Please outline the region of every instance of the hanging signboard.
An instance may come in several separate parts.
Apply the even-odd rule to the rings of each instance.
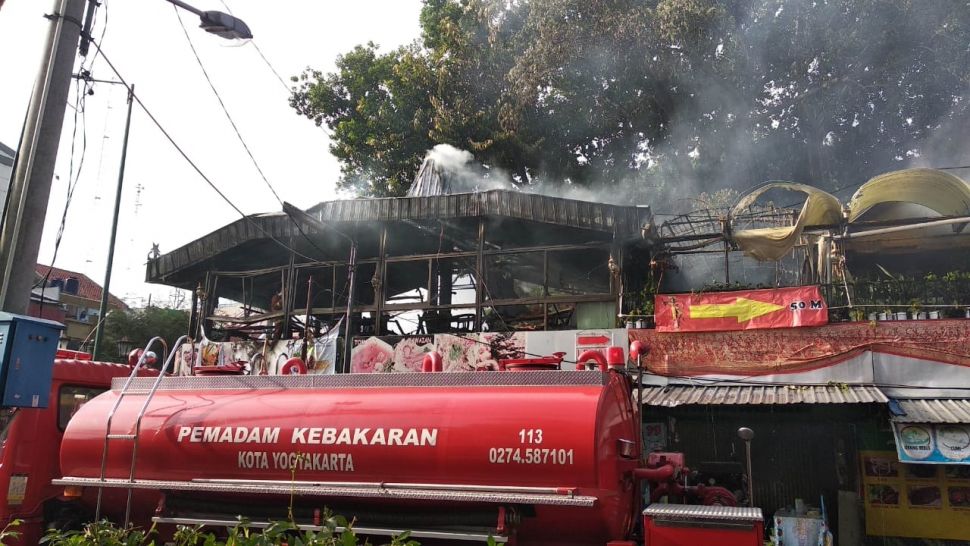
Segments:
[[[818,285],[786,288],[689,294],[660,294],[655,297],[655,321],[657,332],[685,332],[726,331],[823,325],[828,323],[828,310]]]
[[[667,448],[667,427],[665,422],[650,422],[642,424],[643,449],[645,453],[650,453],[656,451],[665,451]]]
[[[893,431],[895,438],[899,460],[908,463],[941,464],[963,464],[970,465],[970,424],[954,424],[894,423]]]

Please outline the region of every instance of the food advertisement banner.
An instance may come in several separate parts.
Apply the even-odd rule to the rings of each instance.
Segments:
[[[499,359],[523,358],[525,351],[525,332],[485,332],[459,335],[443,334],[420,336],[385,336],[354,339],[351,360],[351,373],[381,373],[421,371],[423,358],[428,353],[436,350],[442,357],[443,371],[464,371],[497,370]]]
[[[862,471],[863,491],[866,521],[866,533],[871,536],[907,537],[931,539],[970,540],[970,465],[929,465],[900,463],[893,451],[860,451]]]
[[[819,286],[798,287],[742,291],[682,294],[664,294],[655,296],[655,321],[657,332],[684,332],[729,331],[823,325],[828,323],[828,311]]]
[[[579,355],[588,350],[605,352],[606,348],[614,345],[627,346],[627,331],[622,329],[605,329],[601,330],[578,330],[523,332],[493,332],[407,336],[379,336],[363,338],[354,338],[350,369],[354,373],[384,373],[420,371],[424,356],[431,351],[437,351],[442,357],[444,371],[463,371],[498,370],[498,360],[547,356],[560,351],[566,353],[565,362],[575,362]]]
[[[899,460],[908,463],[937,464],[957,464],[970,465],[970,424],[948,424],[894,423],[893,431],[895,438]]]

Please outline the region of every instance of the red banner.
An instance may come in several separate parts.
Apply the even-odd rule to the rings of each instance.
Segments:
[[[692,294],[667,294],[657,295],[655,301],[655,314],[656,330],[660,332],[684,332],[727,331],[824,325],[828,323],[828,310],[818,286],[804,286],[787,288]]]
[[[805,372],[837,363],[867,350],[961,366],[970,367],[970,320],[933,320],[874,322],[844,322],[818,327],[722,333],[706,332],[681,334],[660,332],[650,329],[628,330],[630,341],[639,340],[651,348],[643,363],[652,374],[674,376],[689,376],[715,374],[755,376],[769,374]]]

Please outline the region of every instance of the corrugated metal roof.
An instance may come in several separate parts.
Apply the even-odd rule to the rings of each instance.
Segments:
[[[604,232],[616,233],[622,236],[639,236],[644,223],[651,219],[649,207],[621,206],[506,190],[490,190],[482,192],[413,197],[339,200],[323,202],[310,208],[307,212],[322,222],[348,222],[440,219],[493,215]]]
[[[672,407],[683,405],[763,405],[786,404],[835,404],[858,403],[887,403],[888,399],[877,387],[861,385],[816,385],[812,386],[794,385],[707,385],[701,386],[679,385],[671,385],[663,387],[644,388],[643,401],[644,405]]]
[[[659,519],[668,520],[738,521],[763,521],[762,509],[755,507],[709,506],[695,505],[660,504],[650,504],[643,512],[644,515]]]
[[[642,227],[653,219],[649,207],[625,206],[583,201],[507,190],[490,190],[481,192],[413,197],[353,199],[322,202],[308,209],[307,213],[323,223],[415,221],[493,216],[510,218],[611,234],[620,239],[640,237]],[[283,213],[253,215],[237,220],[170,252],[149,260],[146,272],[147,282],[171,284],[169,277],[250,241],[267,239],[267,234],[284,241],[291,237],[302,237],[301,229]]]
[[[906,415],[893,415],[892,420],[898,422],[923,423],[965,423],[970,424],[970,399],[899,399],[895,401]]]

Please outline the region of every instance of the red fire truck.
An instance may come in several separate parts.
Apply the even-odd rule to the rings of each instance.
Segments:
[[[431,362],[427,373],[252,376],[244,374],[137,377],[108,384],[131,370],[125,366],[62,360],[55,366],[54,405],[31,415],[20,409],[10,424],[0,475],[9,490],[4,520],[15,516],[27,521],[25,544],[34,544],[44,527],[106,517],[120,524],[157,525],[164,534],[175,524],[228,526],[244,515],[257,527],[292,516],[297,524],[312,529],[327,509],[355,518],[358,534],[386,536],[408,531],[424,544],[473,544],[490,538],[513,545],[658,546],[693,543],[692,530],[726,545],[760,545],[762,528],[760,509],[735,507],[730,492],[684,484],[687,470],[680,454],[641,454],[637,409],[625,349],[615,347],[576,369],[563,369],[561,356],[505,361],[500,372],[443,373]],[[668,495],[714,504],[640,516],[643,482]]]
[[[0,491],[7,492],[4,501],[0,503],[0,527],[16,519],[22,520],[22,524],[14,530],[22,534],[20,544],[37,544],[47,525],[70,527],[85,521],[87,514],[83,504],[63,496],[65,487],[52,485],[51,480],[60,475],[60,446],[63,433],[69,421],[82,405],[109,389],[113,378],[128,376],[132,370],[131,366],[91,361],[88,353],[58,350],[53,369],[50,405],[46,408],[4,408],[0,414]]]

